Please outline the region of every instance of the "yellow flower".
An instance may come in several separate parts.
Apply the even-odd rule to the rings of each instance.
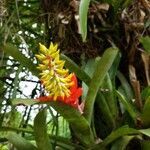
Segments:
[[[37,68],[40,70],[41,70],[40,76],[44,86],[47,91],[48,93],[49,91],[49,96],[52,96],[55,101],[57,98],[58,97],[69,97],[70,95],[70,88],[74,83],[72,80],[72,78],[73,74],[69,74],[69,73],[68,69],[64,69],[64,63],[65,63],[62,59],[61,61],[59,56],[60,56],[57,44],[55,45],[54,46],[52,42],[48,50],[44,45],[40,44],[40,53],[36,55],[36,56],[40,63]]]

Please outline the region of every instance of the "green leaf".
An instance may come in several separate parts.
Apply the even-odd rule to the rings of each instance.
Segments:
[[[146,101],[146,100],[150,95],[150,86],[147,87],[142,90],[141,96],[142,100]]]
[[[85,42],[87,35],[87,20],[88,10],[90,2],[90,0],[82,0],[80,1],[79,12],[80,26],[80,30],[83,42]]]
[[[148,129],[137,130],[132,128],[130,128],[126,125],[122,127],[121,127],[114,131],[108,136],[99,144],[93,147],[92,149],[95,150],[103,149],[110,144],[116,140],[124,136],[129,135],[135,135],[133,136],[143,134],[149,137],[150,137],[150,128]]]
[[[120,138],[114,142],[111,148],[111,150],[126,150],[126,148],[129,143],[135,136],[124,136]]]
[[[118,71],[117,73],[117,77],[118,77],[121,83],[121,87],[122,87],[126,96],[127,100],[130,100],[130,102],[133,98],[133,91],[130,85],[122,73]]]
[[[138,118],[140,113],[130,104],[122,94],[118,91],[116,91],[117,97],[118,95],[119,100],[123,105],[128,112],[135,122],[136,122],[137,118]]]
[[[94,140],[92,132],[90,127],[86,119],[82,116],[80,112],[74,108],[63,103],[56,101],[54,102],[52,101],[45,104],[49,104],[51,106],[57,111],[68,121],[75,133],[77,137],[81,142],[82,143],[86,145],[92,145],[94,142]],[[31,99],[13,99],[12,102],[13,105],[22,105],[20,104],[26,105],[30,105],[37,104],[37,100]]]
[[[142,44],[146,52],[150,54],[150,37],[148,36],[144,36],[146,37],[142,37],[140,40],[140,41]]]
[[[115,15],[118,11],[120,7],[121,9],[121,0],[117,1],[119,0],[112,0],[112,3],[111,3],[114,9]]]
[[[150,96],[149,96],[146,101],[144,105],[143,111],[141,116],[142,118],[143,124],[145,127],[149,127],[150,125]]]
[[[3,126],[0,128],[0,132],[2,132],[3,133],[4,131],[6,136],[6,132],[9,131],[14,131],[20,133],[18,132],[30,133],[28,134],[33,134],[33,131],[29,129],[23,128],[19,128],[10,126],[6,125],[8,126]],[[17,121],[17,123],[18,123],[18,122]]]
[[[139,130],[139,132],[149,137],[150,137],[150,128],[146,129],[143,129]]]
[[[141,133],[137,130],[132,128],[129,128],[128,126],[125,126],[121,127],[118,129],[114,131],[108,136],[103,140],[103,142],[94,147],[93,150],[97,150],[105,147],[117,139],[123,136],[127,135],[131,134],[130,135],[138,134]]]
[[[30,59],[24,56],[14,45],[7,43],[4,47],[4,51],[9,55],[11,56],[20,63],[20,64],[28,69],[30,70],[28,71],[31,71],[34,75],[38,76],[39,72],[36,68],[36,65],[34,64],[33,63]]]
[[[108,128],[107,129],[109,128],[109,132],[110,131],[114,129],[116,125],[115,124],[115,120],[112,115],[111,110],[110,110],[106,100],[102,93],[98,92],[96,100],[96,104],[98,108],[99,109],[100,109],[102,116],[103,117],[99,116],[102,118],[103,118],[105,123]]]
[[[116,120],[118,112],[117,101],[116,96],[115,98],[115,93],[113,87],[112,82],[108,73],[106,74],[108,75],[106,75],[101,87],[105,90],[105,89],[108,91],[104,91],[103,94],[105,98],[105,100],[106,100],[109,107],[109,109],[114,119],[115,120]]]
[[[74,133],[81,143],[82,143],[86,146],[90,146],[93,145],[94,141],[94,138],[90,127],[87,121],[77,109],[72,107],[72,106],[67,105],[64,103],[56,101],[54,101],[49,102],[50,105],[51,106],[67,120],[71,126],[72,130],[73,128]]]
[[[150,141],[142,141],[141,144],[141,149],[144,150],[149,150],[150,148]]]
[[[77,76],[79,78],[83,81],[88,85],[91,79],[78,65],[69,58],[66,56],[62,54],[61,53],[61,57],[64,61],[65,59],[65,67],[67,68],[72,72],[74,72]]]
[[[115,86],[116,82],[115,83],[116,77],[116,76],[120,62],[121,57],[121,53],[118,53],[109,71],[109,75],[112,81],[113,86]]]
[[[93,108],[96,96],[99,89],[105,77],[105,76],[110,68],[118,52],[118,49],[116,48],[110,48],[106,50],[103,55],[101,59],[97,62],[97,67],[96,65],[95,71],[93,75],[92,79],[90,83],[88,92],[87,97],[85,103],[85,110],[84,115],[86,119],[87,119],[90,124],[91,122],[92,115],[93,111]]]
[[[6,138],[7,138],[9,142],[13,144],[17,149],[18,150],[37,150],[37,148],[32,144],[28,141],[17,134],[15,133],[10,132]]]
[[[18,68],[18,69],[16,73],[15,78],[13,82],[14,86],[12,96],[12,98],[16,98],[17,92],[17,88],[19,85],[19,81],[18,83],[19,79],[19,75],[23,68],[23,66],[21,64]]]
[[[37,100],[33,99],[24,99],[20,98],[16,98],[11,100],[13,106],[14,105],[24,105],[28,106],[29,104],[29,106],[35,104],[39,103],[38,102]]]
[[[91,79],[95,70],[95,68],[99,59],[101,58],[99,57],[98,57],[94,59],[88,59],[87,64],[86,62],[86,66],[85,64],[83,71],[84,69],[85,73],[88,73],[86,74],[90,76],[90,79],[87,83],[88,83],[88,84],[85,84],[85,82],[82,82],[83,93],[82,96],[83,102],[85,100],[88,90],[88,89],[89,81],[91,81]],[[84,81],[83,79],[82,81]]]
[[[37,146],[39,150],[51,150],[52,148],[52,146],[51,146],[49,138],[47,133],[46,118],[46,109],[44,109],[40,111],[36,116],[34,120],[34,133]]]
[[[50,135],[49,138],[50,136],[50,140],[52,143],[56,143],[55,144],[64,148],[67,150],[68,149],[69,150],[73,150],[77,149],[81,150],[85,150],[84,147],[76,143],[77,144],[72,143],[70,139],[69,138],[65,138],[57,135],[58,136],[54,135]]]
[[[122,8],[127,8],[132,2],[132,0],[124,0],[126,1],[122,0],[123,4],[122,3]]]

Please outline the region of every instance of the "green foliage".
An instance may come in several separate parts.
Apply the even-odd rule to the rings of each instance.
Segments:
[[[103,148],[114,141],[120,137],[125,136],[123,135],[134,134],[138,134],[138,131],[134,129],[129,128],[126,126],[122,126],[124,127],[121,127],[115,131],[112,132],[109,136],[105,138],[103,142],[96,146],[95,149],[97,149],[100,148],[98,149]]]
[[[119,99],[123,105],[130,115],[135,122],[137,118],[138,118],[139,114],[135,108],[134,107],[134,106],[129,103],[122,94],[117,91],[116,92],[116,93]]]
[[[150,37],[148,36],[144,37],[143,36],[140,40],[145,50],[149,55],[150,53]]]
[[[81,0],[80,5],[79,11],[80,21],[80,28],[83,41],[84,42],[85,42],[87,35],[87,17],[90,1],[91,0]]]
[[[135,129],[131,129],[127,127],[118,128],[115,132],[115,128],[119,125],[117,121],[118,114],[119,112],[117,104],[117,98],[123,106],[123,110],[128,112],[129,116],[134,120],[134,124],[136,125],[137,121],[140,117],[140,114],[131,102],[133,96],[130,90],[130,86],[123,76],[119,74],[118,75],[119,78],[126,94],[124,95],[118,91],[115,92],[111,78],[108,71],[112,72],[111,71],[111,67],[116,57],[118,52],[118,48],[111,48],[106,50],[101,59],[97,59],[87,64],[91,66],[86,66],[86,70],[84,71],[70,59],[63,55],[62,56],[66,61],[67,67],[72,69],[76,68],[74,72],[78,74],[79,78],[83,80],[87,85],[88,92],[86,96],[85,106],[83,115],[77,110],[63,103],[59,102],[55,102],[45,103],[52,107],[67,120],[72,130],[72,132],[79,142],[85,147],[94,147],[94,149],[104,148],[114,142],[112,145],[112,150],[119,144],[122,149],[126,147],[131,139],[134,138],[133,134],[137,135],[141,132],[145,134],[144,130],[139,131]],[[35,140],[37,145],[40,149],[48,147],[46,149],[52,148],[51,144],[54,145],[59,142],[52,141],[47,132],[46,127],[46,117],[44,110],[39,112],[39,114],[35,117],[34,124],[34,128]],[[95,145],[94,138],[94,133],[95,127],[92,127],[92,120],[93,112],[95,108],[93,103],[96,103],[97,107],[101,112],[103,116],[100,120],[105,122],[108,133],[104,134],[105,138],[101,144]],[[30,105],[39,104],[36,100],[30,99],[23,99],[25,100],[17,99],[13,99],[12,103],[16,105],[19,104]],[[145,105],[147,108],[144,107],[143,113],[142,115],[146,114],[146,110],[148,110],[149,106]],[[145,124],[144,120],[148,121],[148,118],[141,117]],[[89,67],[94,66],[93,70],[91,73]],[[21,65],[28,67],[25,62]],[[107,134],[114,129],[114,131],[109,135]],[[126,135],[131,134],[131,137]],[[22,60],[16,59],[20,62]],[[62,144],[59,145],[63,148]],[[72,147],[72,143],[70,146]],[[64,146],[65,148],[68,146]],[[105,91],[102,90],[109,90]]]
[[[117,103],[115,95],[115,92],[113,88],[113,84],[109,75],[108,73],[104,79],[103,83],[101,87],[102,87],[102,91],[103,89],[107,91],[105,92],[103,92],[104,98],[105,96],[105,102],[106,100],[109,108],[110,111],[111,109],[111,114],[112,114],[114,121],[117,117],[118,113],[117,107]]]
[[[66,56],[62,54],[61,53],[61,57],[64,61],[65,59],[65,66],[67,69],[68,67],[70,71],[74,72],[77,76],[79,78],[83,81],[88,85],[90,81],[90,77],[84,72],[85,71],[80,68],[82,67],[79,67],[76,63]]]
[[[81,114],[81,113],[74,108],[73,108],[62,103],[52,102],[49,104],[56,110],[68,121],[71,126],[72,130],[73,128],[74,133],[81,142],[82,143],[86,145],[87,145],[91,146],[94,142],[93,134],[92,133],[89,125],[87,121]]]
[[[16,110],[12,110],[14,111],[11,111],[5,114],[5,117],[1,125],[2,127],[0,130],[0,138],[4,138],[5,137],[9,134],[9,130],[6,129],[11,128],[19,128],[19,124],[21,121],[22,116],[21,113],[20,113]]]
[[[149,116],[150,110],[150,95],[146,100],[146,102],[145,102],[142,114],[142,118],[144,127],[149,127],[150,125],[150,120]]]
[[[94,59],[88,59],[87,63],[82,66],[82,70],[89,76],[89,78],[88,82],[85,82],[85,80],[81,80],[83,81],[82,84],[83,89],[82,100],[85,101],[86,99],[87,94],[88,90],[88,86],[90,82],[91,79],[89,79],[93,77],[93,74],[95,70],[95,68],[99,59],[101,58],[99,57],[98,57]]]
[[[82,38],[83,42],[86,42],[87,32],[87,30],[88,26],[87,28],[88,17],[88,13],[89,7],[91,0],[81,0],[79,8],[79,12],[80,26],[80,31]],[[118,0],[120,1],[116,0],[98,0],[96,1],[107,3],[110,5],[110,9],[109,9],[111,13],[110,19],[111,17],[115,22],[117,15],[117,14],[120,10],[126,8],[130,3],[131,5],[132,0]]]
[[[4,51],[9,55],[13,57],[13,58],[21,63],[21,65],[29,69],[29,71],[31,71],[34,75],[38,75],[38,69],[37,71],[36,66],[37,65],[33,64],[32,60],[31,60],[27,58],[15,47],[13,46],[15,45],[10,44],[6,44],[4,48]]]
[[[52,146],[51,146],[47,132],[46,119],[46,109],[44,109],[38,113],[34,120],[34,133],[37,146],[39,150],[51,150],[52,148]]]
[[[8,141],[14,145],[17,149],[18,150],[22,149],[23,150],[37,150],[37,148],[32,144],[28,141],[22,137],[16,134],[17,133],[12,133],[10,132],[7,137]]]
[[[143,90],[141,93],[142,100],[145,102],[145,101],[150,95],[150,86],[149,86],[144,89]]]
[[[130,144],[134,141],[140,145],[143,150],[148,150],[150,145],[149,141],[150,135],[150,88],[143,81],[139,88],[140,90],[136,91],[136,85],[131,84],[132,82],[126,74],[121,73],[122,62],[126,57],[121,57],[120,50],[132,59],[136,56],[136,49],[141,50],[141,43],[144,48],[144,54],[146,57],[141,58],[144,62],[147,79],[149,78],[149,67],[148,67],[150,47],[150,37],[145,35],[150,32],[146,30],[149,24],[148,20],[142,22],[142,17],[147,18],[147,10],[144,12],[147,7],[141,3],[141,7],[138,6],[139,15],[135,15],[136,9],[134,9],[135,3],[131,0],[97,0],[92,1],[88,0],[74,1],[52,1],[48,3],[45,1],[41,2],[33,0],[27,1],[15,1],[15,5],[10,1],[1,0],[0,5],[0,40],[0,122],[0,149],[5,150],[11,149],[24,150],[47,150],[56,149],[73,150],[77,149],[86,150],[86,149],[119,150],[131,149]],[[82,96],[77,107],[73,107],[60,101],[40,102],[36,98],[47,94],[41,84],[38,80],[39,72],[36,68],[37,62],[35,55],[38,50],[38,42],[46,43],[48,47],[50,41],[58,42],[59,47],[63,50],[69,47],[69,53],[73,50],[73,57],[70,53],[71,58],[67,57],[67,53],[60,55],[61,59],[65,60],[65,66],[70,72],[74,72],[79,80],[78,85],[82,84],[83,92]],[[80,53],[86,53],[87,49],[91,51],[91,53],[102,54],[101,57],[91,58],[86,57],[83,63],[86,66],[80,66],[82,60],[74,62],[78,55],[74,50]],[[23,90],[21,89],[25,82],[34,83],[34,87],[32,90],[25,86]],[[137,94],[142,101],[141,110],[136,107]],[[77,31],[73,31],[74,27],[78,29],[82,37],[82,41],[88,43],[82,43]],[[134,80],[138,81],[142,78],[140,73],[136,70],[137,76]],[[145,28],[138,27],[139,19],[133,16],[140,16],[140,22]],[[139,66],[132,60],[125,60],[125,62],[132,62],[135,66]],[[61,32],[64,32],[63,39],[57,36],[56,31],[60,37]],[[73,15],[79,13],[79,20]],[[140,31],[143,33],[139,41],[138,34],[140,38]],[[26,96],[25,91],[31,92]],[[109,7],[107,11],[105,3]],[[72,36],[75,41],[71,41]],[[138,51],[138,57],[141,51]],[[96,55],[87,55],[90,57]],[[74,24],[75,20],[78,25]]]
[[[129,126],[124,126],[122,127],[121,127],[114,131],[107,137],[103,140],[103,142],[95,146],[93,149],[99,149],[103,148],[102,149],[104,148],[111,143],[117,139],[126,135],[137,135],[141,133],[148,136],[149,137],[150,137],[149,130],[149,129],[142,130],[138,130],[131,128],[127,127]]]
[[[104,122],[105,126],[107,126],[106,128],[108,129],[105,129],[110,131],[114,129],[115,129],[116,125],[115,119],[112,113],[113,110],[110,109],[105,96],[101,93],[99,92],[97,95],[96,101],[96,105],[101,112],[100,114],[103,115],[98,117],[103,118],[101,121]]]
[[[149,150],[150,144],[150,142],[149,141],[146,141],[142,142],[142,149],[145,150]]]
[[[122,74],[119,72],[117,72],[117,76],[121,83],[121,86],[120,87],[123,91],[125,95],[125,96],[127,99],[128,100],[131,102],[133,98],[133,92],[132,88],[126,79],[123,75],[124,74]]]
[[[125,150],[130,141],[135,137],[133,136],[124,136],[115,141],[111,148],[111,150],[117,150],[115,149],[120,150]]]
[[[76,135],[81,142],[82,143],[86,145],[91,145],[93,142],[93,136],[89,125],[85,118],[81,115],[81,113],[74,108],[71,107],[60,102],[56,102],[45,103],[48,104],[51,106],[58,112],[68,121]],[[36,104],[36,101],[31,99],[30,100],[22,99],[14,99],[13,102],[14,105],[21,104],[27,105]],[[38,126],[39,124],[40,126],[39,121],[37,121],[37,127],[36,125],[37,133],[38,135],[38,131],[41,131]],[[39,119],[43,118],[44,117],[39,117]],[[33,103],[31,103],[27,102],[29,101]],[[36,135],[38,136],[36,137],[42,137],[40,136]],[[40,122],[42,123],[41,120]],[[77,120],[79,121],[76,121]]]
[[[93,108],[96,96],[102,82],[106,74],[110,68],[118,52],[118,49],[116,48],[111,48],[107,50],[106,50],[102,58],[97,62],[97,67],[96,65],[95,72],[93,74],[92,80],[89,86],[89,90],[87,94],[87,98],[85,104],[85,111],[84,115],[85,117],[88,121],[90,123],[92,118]]]

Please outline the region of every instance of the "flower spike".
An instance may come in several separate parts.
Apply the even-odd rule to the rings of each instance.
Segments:
[[[82,94],[82,88],[78,87],[77,80],[77,79],[74,73],[70,73],[69,75],[69,70],[64,68],[65,61],[61,60],[60,61],[60,56],[59,51],[57,48],[58,46],[51,43],[49,49],[47,49],[44,45],[40,44],[40,53],[36,55],[36,56],[40,63],[39,64],[37,68],[42,72],[40,74],[42,83],[49,94],[48,96],[42,96],[38,98],[39,101],[44,102],[50,101],[53,100],[61,101],[72,106],[76,108],[81,112],[80,106],[79,103],[79,98]]]
[[[69,89],[73,83],[71,79],[73,75],[74,74],[69,74],[69,73],[68,69],[64,69],[64,61],[59,59],[59,51],[57,48],[58,46],[51,43],[49,49],[47,49],[44,45],[40,44],[40,53],[36,55],[36,56],[40,63],[37,68],[43,72],[40,73],[41,77],[41,78],[45,87],[45,88],[53,98],[55,101],[59,96],[66,97],[64,96],[68,97],[70,95],[70,91]]]

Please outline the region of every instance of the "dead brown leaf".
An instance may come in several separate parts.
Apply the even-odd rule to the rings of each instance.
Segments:
[[[141,94],[140,87],[140,82],[137,80],[136,71],[134,67],[135,66],[129,65],[129,71],[130,81],[134,91],[135,95],[135,103],[137,107],[141,112],[142,108],[142,104],[141,95],[140,92]]]
[[[147,54],[143,52],[142,54],[141,54],[144,65],[144,66],[146,77],[147,83],[149,87],[150,85],[150,56]]]

